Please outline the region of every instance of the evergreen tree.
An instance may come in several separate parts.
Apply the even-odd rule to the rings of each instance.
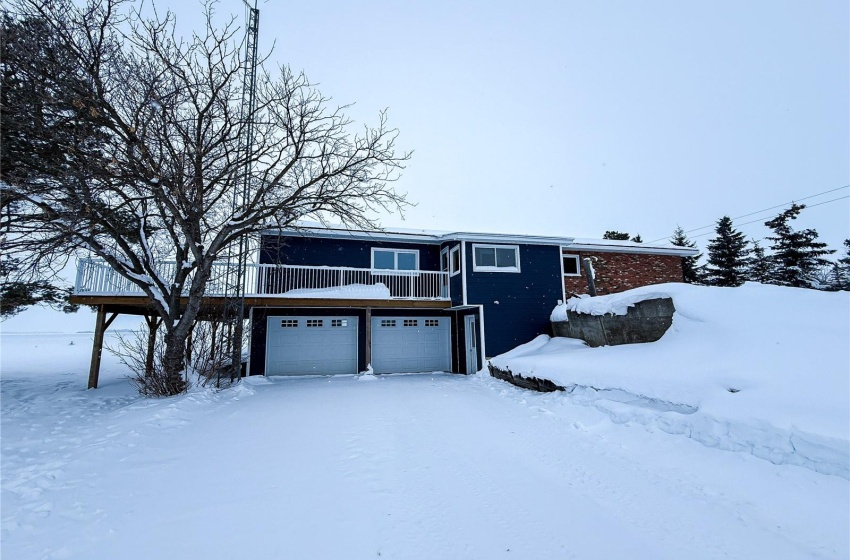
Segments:
[[[643,243],[642,236],[641,238],[640,234],[638,234],[631,238],[632,243],[633,242],[638,243]]]
[[[715,286],[733,287],[741,285],[746,279],[749,266],[749,258],[750,250],[744,234],[734,229],[731,218],[725,216],[718,220],[715,231],[717,236],[708,243],[708,262],[706,268],[706,283]]]
[[[621,232],[614,230],[607,230],[603,235],[602,239],[611,240],[630,240],[630,234],[628,233]]]
[[[850,290],[850,239],[846,239],[843,244],[845,249],[844,256],[839,259],[832,265],[832,269],[830,273],[830,288],[834,290]]]
[[[766,256],[765,251],[758,240],[752,240],[752,248],[751,257],[747,271],[746,279],[750,281],[762,283],[770,283],[772,275],[771,259]]]
[[[771,257],[772,265],[771,283],[780,285],[796,287],[812,287],[814,276],[818,269],[832,263],[822,257],[836,252],[827,248],[826,243],[816,241],[818,235],[814,228],[796,231],[787,223],[796,218],[806,205],[791,204],[792,206],[771,220],[764,222],[766,226],[773,230],[774,235],[766,237],[772,242],[771,248],[774,253]]]
[[[683,277],[684,282],[689,283],[700,283],[701,277],[698,261],[702,257],[701,253],[693,257],[682,257]],[[677,246],[691,248],[697,248],[697,244],[688,238],[682,227],[677,225],[672,237],[670,239],[670,243]]]
[[[67,174],[67,152],[85,141],[96,145],[103,139],[90,124],[78,118],[78,112],[72,104],[61,104],[53,80],[33,80],[21,68],[21,59],[35,59],[39,65],[52,63],[57,70],[52,78],[83,87],[76,70],[82,63],[72,50],[61,43],[55,32],[44,19],[35,17],[17,19],[5,11],[0,18],[0,117],[2,136],[0,143],[0,230],[7,232],[17,223],[29,218],[22,195],[8,185],[31,178],[28,170],[35,164],[52,167],[60,174]],[[78,306],[69,304],[70,286],[58,279],[54,269],[65,267],[70,252],[66,246],[58,247],[43,258],[31,259],[27,264],[10,255],[9,244],[15,241],[13,236],[1,235],[0,240],[0,319],[8,318],[33,305],[46,305],[68,312],[76,311]],[[33,136],[47,129],[53,130],[54,136],[50,142],[33,142]],[[59,266],[50,266],[57,261]]]

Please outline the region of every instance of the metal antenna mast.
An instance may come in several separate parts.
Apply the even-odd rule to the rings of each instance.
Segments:
[[[234,182],[233,205],[233,215],[235,220],[240,213],[245,211],[250,199],[254,136],[254,126],[256,106],[256,82],[259,16],[256,0],[252,8],[247,0],[242,0],[248,11],[244,63],[244,79],[241,112],[242,136],[243,143],[241,147],[243,160],[239,178]],[[247,266],[248,236],[244,233],[239,236],[235,258],[236,274],[230,275],[233,281],[225,306],[225,317],[234,320],[231,368],[230,377],[231,381],[241,376],[241,360],[245,313],[244,292],[245,270]],[[230,258],[228,267],[235,263]]]

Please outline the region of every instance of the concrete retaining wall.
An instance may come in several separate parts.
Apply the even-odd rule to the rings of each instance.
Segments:
[[[653,342],[661,338],[670,326],[675,309],[671,298],[658,298],[639,302],[628,308],[626,315],[618,315],[608,314],[599,316],[568,311],[568,322],[552,322],[554,335],[584,340],[591,347],[637,343]]]

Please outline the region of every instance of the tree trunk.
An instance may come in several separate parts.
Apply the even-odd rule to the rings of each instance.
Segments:
[[[169,332],[166,332],[165,339],[165,348],[162,365],[164,380],[167,382],[169,394],[177,394],[185,390],[186,384],[183,378],[185,367],[186,333],[179,335],[173,329]]]
[[[153,315],[152,317],[145,317],[147,323],[149,328],[147,349],[145,365],[145,376],[148,377],[153,374],[154,360],[155,355],[156,335],[157,329],[161,319]]]

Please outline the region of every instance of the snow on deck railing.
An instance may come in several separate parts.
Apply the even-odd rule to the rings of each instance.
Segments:
[[[262,264],[248,263],[241,278],[244,296],[300,297],[304,294],[287,296],[287,292],[294,290],[324,290],[355,285],[373,285],[382,284],[388,288],[391,299],[417,299],[432,300],[449,299],[448,272],[418,270],[404,271],[338,267]],[[101,259],[82,259],[79,263],[74,293],[80,295],[141,296],[143,292],[140,287],[122,276]],[[235,283],[238,276],[236,266],[223,262],[214,264],[212,274],[204,296],[215,297],[236,293]],[[162,262],[158,268],[159,278],[173,279],[176,262]]]

